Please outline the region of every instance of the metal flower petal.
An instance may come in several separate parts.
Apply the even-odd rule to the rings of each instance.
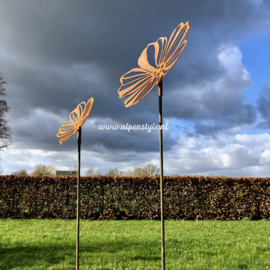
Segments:
[[[159,60],[159,65],[161,64],[165,64],[164,69],[166,71],[167,71],[172,68],[172,67],[176,62],[179,58],[185,47],[187,42],[187,38],[189,31],[190,27],[188,22],[185,23],[187,24],[180,23],[177,27],[173,32],[168,42],[165,46],[161,56],[162,56]]]
[[[125,100],[124,105],[125,103],[125,107],[129,107],[136,104],[140,101],[152,90],[155,85],[155,78],[152,77],[153,73],[145,70],[141,68],[134,68],[125,74],[120,78],[121,86],[118,90],[119,97],[122,98],[127,96],[131,96],[129,98]]]
[[[186,24],[180,23],[177,27],[172,33],[168,41],[166,37],[159,38],[156,42],[148,44],[146,48],[143,51],[138,60],[138,64],[141,68],[135,68],[131,70],[125,74],[120,78],[121,86],[118,90],[119,98],[123,98],[130,95],[130,96],[125,102],[125,107],[129,107],[136,104],[140,101],[147,95],[151,92],[155,85],[159,83],[172,67],[176,63],[185,47],[189,30],[189,24],[187,21]],[[154,55],[156,67],[149,64],[147,52],[150,46],[154,46],[155,51],[155,55]]]
[[[94,100],[93,98],[90,98],[87,103],[87,105],[85,102],[81,102],[76,108],[76,109],[72,111],[69,117],[70,121],[67,122],[63,124],[59,130],[59,131],[56,136],[61,139],[59,141],[60,145],[62,144],[71,138],[84,123],[87,119],[90,114],[91,111],[93,106]]]

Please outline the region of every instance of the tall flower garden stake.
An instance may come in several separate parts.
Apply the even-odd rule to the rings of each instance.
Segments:
[[[90,114],[94,102],[94,98],[90,98],[87,103],[87,105],[85,102],[81,102],[76,108],[76,109],[72,111],[69,117],[70,121],[67,122],[62,125],[57,134],[57,138],[61,138],[59,141],[60,145],[64,143],[68,140],[77,132],[78,152],[78,161],[77,184],[77,227],[76,250],[76,270],[79,270],[79,227],[80,205],[80,156],[81,134],[81,128],[84,123],[87,119]]]
[[[185,47],[187,40],[186,41],[189,31],[189,22],[184,23],[180,23],[170,36],[169,40],[165,37],[159,38],[156,42],[148,44],[148,45],[144,50],[138,60],[138,64],[141,68],[134,68],[125,74],[120,78],[121,86],[118,90],[119,97],[122,98],[129,97],[124,101],[125,107],[129,107],[138,103],[150,93],[156,84],[158,85],[159,107],[159,125],[160,147],[160,188],[161,210],[161,246],[162,270],[165,270],[165,251],[164,228],[164,212],[163,189],[164,191],[163,182],[163,149],[162,126],[162,94],[163,96],[162,82],[163,78],[177,61]],[[156,66],[154,67],[149,64],[147,53],[149,46],[154,46],[155,53],[154,57]]]

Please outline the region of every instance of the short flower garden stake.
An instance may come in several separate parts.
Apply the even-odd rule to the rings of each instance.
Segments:
[[[148,45],[144,50],[138,60],[138,64],[141,68],[134,68],[127,72],[120,78],[121,86],[118,90],[119,97],[122,98],[129,96],[124,103],[126,108],[138,103],[150,93],[156,84],[158,84],[159,108],[159,117],[160,151],[160,187],[161,209],[161,246],[162,266],[162,270],[165,270],[165,251],[164,228],[164,221],[163,182],[163,150],[162,127],[162,97],[163,93],[162,86],[162,80],[163,78],[177,61],[185,47],[187,40],[186,41],[189,31],[189,23],[180,23],[172,33],[168,41],[166,37],[159,38],[156,42],[148,44]],[[154,46],[155,53],[154,57],[156,67],[151,66],[148,61],[147,51],[150,46]]]
[[[79,270],[79,227],[80,205],[80,156],[81,134],[81,127],[84,123],[90,114],[93,105],[94,99],[90,98],[87,103],[87,105],[85,102],[81,102],[76,108],[76,109],[72,111],[69,117],[70,121],[67,122],[62,125],[57,134],[57,138],[61,138],[59,142],[61,144],[60,145],[67,141],[68,140],[77,132],[78,151],[78,161],[77,184],[77,228],[76,251],[76,270]]]

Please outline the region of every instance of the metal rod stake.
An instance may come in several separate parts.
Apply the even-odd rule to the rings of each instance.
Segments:
[[[164,229],[164,197],[163,192],[164,188],[163,183],[163,146],[162,127],[162,97],[163,93],[162,84],[162,79],[158,84],[159,107],[159,133],[160,153],[160,190],[161,210],[161,248],[162,266],[162,270],[165,270],[165,248]]]
[[[78,161],[77,178],[77,231],[76,248],[76,270],[79,270],[79,226],[80,208],[80,157],[81,139],[81,126],[77,132],[78,150]]]

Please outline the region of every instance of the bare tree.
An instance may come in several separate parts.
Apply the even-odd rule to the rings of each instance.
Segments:
[[[27,172],[24,168],[24,170],[19,170],[12,173],[12,175],[19,176],[28,176]]]
[[[55,166],[51,164],[49,164],[48,166],[47,164],[47,169],[48,175],[55,176],[56,174],[56,170],[57,170]]]
[[[99,168],[96,172],[95,174],[96,176],[101,175],[101,169]]]
[[[42,176],[40,175],[55,176],[56,174],[56,168],[55,166],[51,164],[47,165],[37,164],[39,165],[36,165],[34,170],[31,174],[31,176]]]
[[[101,169],[99,169],[95,172],[94,168],[92,167],[88,169],[86,173],[87,176],[96,176],[101,175]]]
[[[131,175],[135,176],[140,177],[145,175],[145,173],[143,169],[143,167],[135,167]]]
[[[136,167],[131,171],[128,172],[128,175],[131,175],[139,177],[146,176],[154,176],[158,174],[159,174],[159,168],[153,164],[150,163],[144,167]]]
[[[132,176],[133,175],[133,171],[135,170],[128,170],[124,172],[124,175],[128,176]]]
[[[125,173],[121,171],[116,167],[113,169],[109,169],[108,173],[106,174],[110,176],[115,176],[122,175]]]
[[[150,163],[143,168],[143,169],[146,175],[153,176],[157,175],[159,173],[160,169],[156,166],[153,164]]]
[[[94,168],[92,167],[88,169],[86,173],[87,176],[94,176]]]
[[[8,147],[11,143],[11,132],[9,127],[5,118],[5,112],[6,114],[9,110],[9,108],[6,101],[4,100],[0,100],[0,150],[4,150],[3,149]],[[0,73],[0,95],[4,96],[6,94],[4,86],[6,83]]]

